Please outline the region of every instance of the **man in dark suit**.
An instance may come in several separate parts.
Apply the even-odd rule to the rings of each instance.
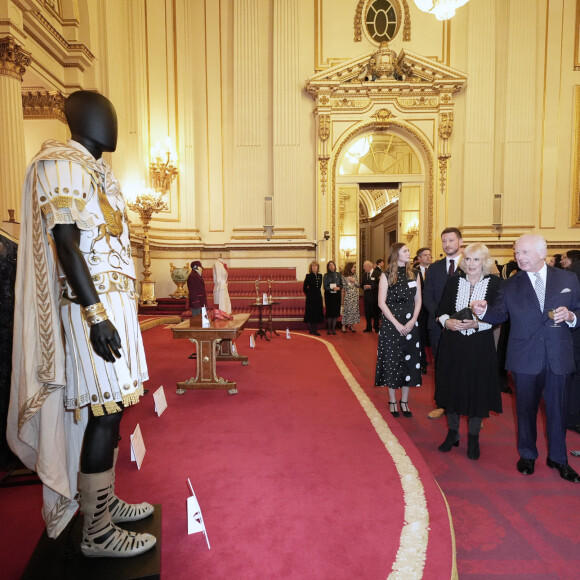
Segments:
[[[423,297],[423,303],[429,314],[427,326],[433,355],[435,359],[442,328],[437,319],[436,312],[446,283],[449,277],[456,275],[461,271],[458,266],[458,262],[461,255],[462,236],[460,230],[454,227],[450,227],[443,230],[441,234],[442,245],[445,257],[431,264],[426,274]],[[438,408],[429,413],[428,417],[432,419],[441,417],[444,413],[444,409]]]
[[[419,326],[421,349],[421,370],[422,374],[426,373],[427,364],[425,347],[429,344],[428,337],[428,327],[429,313],[423,302],[417,321]],[[419,278],[421,285],[422,294],[423,296],[425,278],[427,271],[432,262],[432,257],[430,248],[424,247],[418,250],[417,255]]]
[[[580,315],[580,283],[574,274],[547,266],[545,262],[547,248],[545,239],[539,235],[525,234],[516,241],[516,258],[521,271],[507,280],[491,306],[484,300],[473,301],[472,306],[474,313],[484,321],[493,324],[503,323],[509,316],[511,326],[505,367],[513,373],[517,391],[518,450],[520,458],[516,466],[519,472],[526,475],[533,474],[538,453],[536,445],[537,433],[537,415],[540,398],[544,397],[547,421],[548,454],[547,466],[558,470],[561,477],[571,482],[580,483],[580,477],[568,464],[565,438],[568,402],[572,378],[575,371],[572,332]]]
[[[376,261],[372,275],[374,279],[375,284],[372,289],[373,302],[374,306],[374,329],[377,334],[379,332],[380,322],[380,318],[381,312],[378,306],[378,292],[380,279],[384,266],[384,260],[380,258]]]
[[[372,324],[375,318],[376,312],[375,312],[378,307],[378,299],[375,299],[374,292],[375,285],[378,289],[378,280],[375,282],[373,267],[373,262],[366,260],[363,265],[363,274],[361,280],[361,284],[364,294],[364,310],[366,322],[366,329],[362,332],[372,332]]]

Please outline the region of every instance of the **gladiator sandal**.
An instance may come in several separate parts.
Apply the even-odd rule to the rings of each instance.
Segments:
[[[109,502],[112,495],[113,469],[104,472],[93,474],[86,474],[79,472],[78,484],[81,507],[84,517],[81,546],[81,553],[86,557],[111,557],[116,558],[137,556],[151,549],[156,543],[156,539],[153,535],[146,533],[142,534],[123,530],[112,523],[108,507]]]
[[[117,497],[114,493],[115,475],[115,471],[118,455],[118,447],[114,449],[113,471],[113,477],[111,487],[112,492],[108,504],[112,523],[119,523],[137,521],[145,518],[152,514],[154,510],[153,506],[146,502],[138,504],[129,504]]]

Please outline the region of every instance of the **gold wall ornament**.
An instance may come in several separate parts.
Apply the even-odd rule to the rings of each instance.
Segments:
[[[372,56],[369,62],[369,74],[381,80],[393,77],[395,70],[395,66],[397,55],[394,50],[390,49],[387,42],[381,42],[378,49]]]
[[[355,10],[354,23],[354,42],[362,42],[362,14],[364,5],[366,0],[359,0]]]
[[[448,139],[451,135],[453,131],[454,116],[452,112],[445,112],[440,114],[439,135],[442,139]]]
[[[161,144],[157,141],[155,146],[151,148],[150,173],[152,184],[155,190],[159,192],[166,193],[170,188],[172,183],[178,174],[177,161],[177,155],[174,151],[171,140],[168,136],[165,142],[165,149],[162,149]]]
[[[398,18],[401,18],[401,4],[403,9],[403,15],[402,19],[403,29],[403,41],[407,42],[411,40],[411,22],[409,8],[407,0],[389,0],[397,12]],[[355,9],[354,24],[354,42],[362,42],[363,10],[367,4],[366,9],[372,0],[359,0]],[[400,22],[397,26],[397,31],[400,30]]]
[[[447,185],[447,172],[448,160],[451,154],[447,154],[443,155],[439,155],[438,159],[439,169],[439,181],[440,193],[443,194],[445,193]]]
[[[149,235],[150,223],[153,214],[168,209],[167,203],[163,198],[163,194],[152,190],[148,190],[143,193],[136,196],[135,200],[127,202],[128,207],[133,211],[139,214],[143,225],[143,263],[144,269],[141,284],[141,290],[140,305],[157,305],[155,294],[155,282],[150,279],[151,273],[149,269],[151,263],[150,254]]]
[[[65,97],[58,91],[38,91],[26,91],[22,93],[23,115],[25,119],[58,119],[66,123],[66,118],[64,112],[64,107]]]
[[[378,126],[387,127],[391,124],[392,119],[394,118],[392,112],[387,109],[383,108],[378,110],[375,114],[371,116],[375,121]]]
[[[22,82],[24,74],[27,68],[31,63],[31,53],[25,50],[19,45],[15,41],[12,37],[8,36],[0,39],[0,75],[5,75],[16,79]]]
[[[327,141],[330,136],[330,115],[319,115],[319,137],[321,141]]]
[[[320,175],[320,190],[323,196],[327,195],[326,194],[327,188],[327,177],[328,165],[329,157],[319,157]]]

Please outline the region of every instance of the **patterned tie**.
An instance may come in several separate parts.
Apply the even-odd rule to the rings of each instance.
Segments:
[[[448,275],[450,276],[454,274],[455,272],[455,266],[454,259],[450,259],[449,264]]]
[[[544,308],[545,289],[543,281],[539,273],[533,273],[536,277],[534,288],[536,294],[538,299],[541,311],[543,312]]]

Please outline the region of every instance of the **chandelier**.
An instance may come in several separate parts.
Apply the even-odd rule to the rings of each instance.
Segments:
[[[455,14],[456,9],[466,4],[470,0],[414,0],[415,4],[421,11],[433,14],[439,20],[450,20]]]

